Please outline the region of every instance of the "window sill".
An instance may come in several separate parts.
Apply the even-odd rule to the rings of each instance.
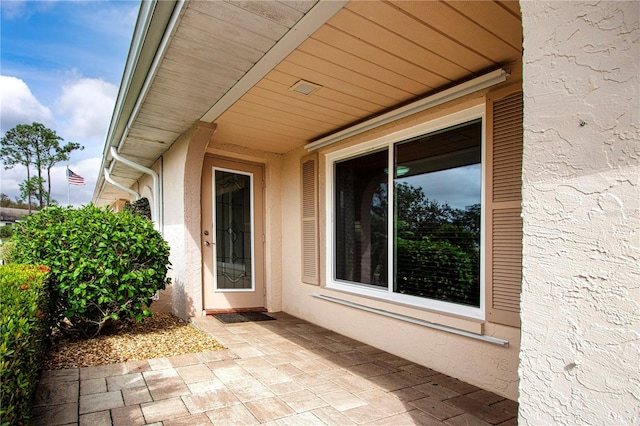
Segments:
[[[424,309],[399,304],[389,301],[385,301],[328,288],[322,288],[316,293],[311,293],[313,297],[339,304],[393,318],[455,334],[461,335],[501,346],[508,347],[509,341],[484,335],[484,321],[467,318],[462,318],[454,315],[428,311]]]
[[[429,318],[421,318],[427,321],[439,323],[451,319],[457,319],[464,323],[474,324],[469,331],[482,333],[475,325],[482,324],[485,319],[483,310],[479,308],[461,305],[396,293],[390,293],[387,288],[380,288],[339,281],[333,281],[322,289],[363,299],[368,301],[366,305],[377,303],[383,304],[382,309],[388,310],[390,305],[392,312],[402,309],[408,310],[407,316],[428,315]],[[462,326],[464,330],[466,326]],[[404,312],[397,312],[403,314]]]

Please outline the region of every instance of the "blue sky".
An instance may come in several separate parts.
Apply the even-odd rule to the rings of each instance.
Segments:
[[[113,1],[64,1],[48,0],[33,1],[1,0],[0,5],[0,130],[2,134],[18,124],[28,124],[37,121],[56,131],[64,140],[84,144],[85,150],[73,152],[69,167],[75,172],[85,178],[86,186],[70,186],[71,205],[85,204],[90,201],[99,171],[102,151],[131,41],[140,1],[117,0]],[[18,167],[6,171],[3,166],[0,170],[0,191],[14,199],[19,193],[18,184],[26,179],[26,169]],[[52,196],[62,205],[67,204],[66,164],[60,164],[53,169],[52,184]]]

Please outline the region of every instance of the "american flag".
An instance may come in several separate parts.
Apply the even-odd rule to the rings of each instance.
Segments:
[[[85,185],[85,179],[81,176],[75,173],[67,167],[67,174],[68,184],[73,185],[77,185],[82,186],[80,185]]]

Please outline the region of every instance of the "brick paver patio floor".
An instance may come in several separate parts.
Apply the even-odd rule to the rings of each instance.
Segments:
[[[153,425],[174,426],[267,424],[272,425],[517,425],[517,403],[328,330],[283,313],[273,313],[276,321],[224,324],[211,317],[193,318],[196,325],[213,336],[228,349],[173,357],[102,366],[44,372],[39,383],[32,413],[33,425]]]

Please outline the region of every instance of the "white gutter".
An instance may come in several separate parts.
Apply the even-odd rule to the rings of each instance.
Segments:
[[[164,55],[185,2],[185,0],[180,0],[174,9],[161,41],[145,79],[143,86],[136,100],[136,103],[130,115],[117,149],[112,145],[110,149],[111,156],[116,160],[121,162],[137,170],[152,176],[153,182],[153,211],[152,215],[156,228],[162,232],[162,220],[160,216],[160,184],[158,174],[153,170],[133,162],[121,156],[118,151],[121,149],[128,135],[128,131],[136,118],[139,111],[154,78],[157,72],[158,66]],[[112,170],[116,161],[110,163],[109,170]]]
[[[376,117],[310,143],[305,146],[307,151],[313,151],[337,142],[400,119],[436,106],[505,81],[508,74],[503,69],[499,69],[486,74],[437,93],[385,114]]]
[[[142,0],[140,15],[142,24],[136,27],[136,32],[133,37],[132,44],[123,75],[121,88],[117,98],[111,123],[108,132],[106,141],[109,141],[113,139],[118,123],[122,114],[126,96],[131,85],[135,68],[134,64],[137,63],[137,58],[139,58],[143,47],[153,14],[155,8],[156,2]],[[106,157],[107,151],[105,146],[104,156]],[[135,57],[136,61],[130,59]]]
[[[114,159],[138,171],[151,175],[153,182],[153,210],[152,219],[153,219],[157,229],[161,231],[160,225],[162,222],[160,216],[160,186],[158,174],[153,170],[138,164],[121,156],[114,147],[111,147],[110,152]]]
[[[109,172],[105,167],[103,170],[105,180],[109,183],[128,193],[132,195],[137,199],[135,200],[139,200],[141,197],[139,193],[123,185],[116,181],[110,176]]]
[[[120,151],[128,135],[128,131],[135,120],[149,89],[158,69],[158,66],[163,58],[167,47],[172,36],[178,19],[185,4],[185,0],[179,0],[174,9],[171,17],[164,33],[156,54],[145,79],[143,86],[128,120],[122,136],[118,144],[118,151]]]
[[[103,166],[108,158],[108,147],[113,149],[115,133],[122,115],[125,99],[129,91],[134,74],[134,66],[137,62],[141,54],[142,47],[146,38],[156,5],[158,0],[143,0],[141,11],[142,30],[138,31],[134,36],[131,52],[128,59],[121,88],[117,101],[113,118],[108,133],[103,158]],[[142,87],[136,98],[136,102],[128,117],[127,122],[117,146],[117,150],[120,151],[128,135],[129,130],[139,111],[157,71],[158,65],[163,57],[185,3],[185,0],[178,0],[173,10],[151,64],[148,70]],[[104,182],[101,189],[95,191],[94,200],[98,200],[101,196],[104,189]],[[109,171],[113,171],[114,163],[109,164]]]

